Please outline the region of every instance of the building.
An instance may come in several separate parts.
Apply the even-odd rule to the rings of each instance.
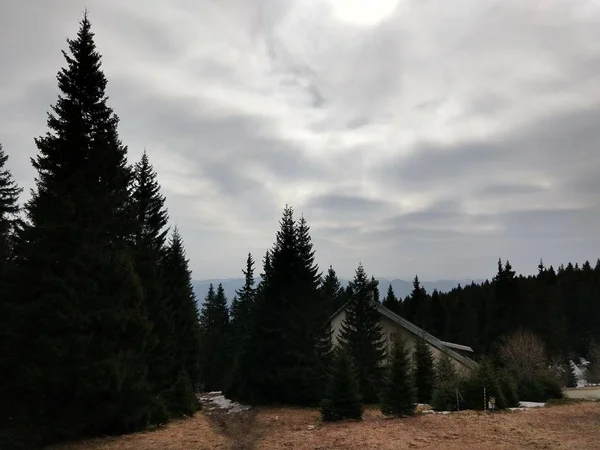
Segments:
[[[389,350],[397,337],[401,337],[405,342],[411,354],[417,339],[424,338],[426,342],[430,347],[433,355],[436,360],[444,351],[448,354],[458,373],[462,375],[467,375],[477,368],[478,364],[468,356],[473,354],[472,348],[468,346],[442,341],[407,320],[396,314],[378,302],[376,302],[377,308],[380,315],[380,322]],[[330,321],[332,329],[333,338],[333,342],[337,343],[338,339],[345,316],[346,304],[332,315]]]

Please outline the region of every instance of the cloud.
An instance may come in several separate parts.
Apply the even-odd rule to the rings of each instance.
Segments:
[[[272,243],[283,206],[288,203],[309,220],[320,266],[334,265],[339,274],[350,277],[360,259],[373,274],[388,277],[454,278],[492,276],[497,257],[509,258],[518,271],[532,272],[541,256],[550,264],[597,258],[600,241],[594,227],[600,220],[599,172],[600,66],[600,11],[595,2],[462,0],[455,2],[400,0],[377,20],[353,21],[351,12],[332,9],[330,0],[299,0],[130,2],[92,0],[84,3],[61,0],[50,6],[40,0],[10,3],[10,14],[0,14],[0,33],[6,45],[1,48],[0,139],[11,157],[9,164],[21,184],[31,188],[35,176],[28,160],[36,151],[32,138],[45,132],[46,113],[58,94],[54,75],[64,63],[60,52],[67,36],[74,36],[84,7],[88,7],[108,81],[109,102],[120,118],[120,135],[135,161],[146,147],[167,196],[171,220],[180,226],[196,278],[238,276],[248,250],[259,260]]]

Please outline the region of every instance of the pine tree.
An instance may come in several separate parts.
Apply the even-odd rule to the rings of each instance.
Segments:
[[[490,397],[495,397],[496,402],[495,407],[499,410],[505,408],[507,403],[501,386],[497,372],[492,362],[489,358],[484,358],[481,362],[476,372],[468,379],[464,380],[460,389],[465,401],[467,407],[471,409],[484,409],[484,400],[487,408]]]
[[[411,374],[410,361],[405,343],[402,339],[398,339],[394,344],[392,352],[392,360],[387,375],[384,379],[383,385],[380,396],[380,408],[383,414],[387,415],[400,416],[413,415],[415,411],[416,392],[414,385],[414,380]]]
[[[386,349],[386,343],[381,326],[377,305],[373,298],[372,284],[368,278],[362,264],[360,264],[351,283],[352,297],[346,309],[346,315],[341,327],[340,342],[348,351],[356,366],[360,390],[364,402],[376,402],[381,382],[381,365],[385,357]]]
[[[426,404],[430,402],[432,394],[435,374],[434,369],[434,362],[433,355],[429,346],[423,337],[416,339],[413,356],[415,371],[415,384],[418,402]]]
[[[436,362],[435,369],[435,378],[431,404],[434,409],[444,411],[453,411],[456,407],[456,390],[458,389],[459,379],[455,368],[447,352],[443,351]]]
[[[205,391],[211,391],[222,390],[224,387],[223,381],[228,370],[230,360],[229,323],[229,314],[227,305],[227,301],[222,284],[219,284],[216,293],[211,283],[200,314],[201,338],[202,348],[201,353],[203,362],[202,375],[203,386]]]
[[[149,405],[152,395],[146,376],[147,370],[146,343],[150,330],[143,304],[142,289],[127,247],[136,220],[131,213],[128,190],[131,174],[126,161],[127,150],[119,140],[117,130],[118,118],[107,104],[105,93],[106,79],[101,69],[100,56],[96,49],[87,14],[83,19],[76,39],[68,41],[69,53],[63,52],[68,65],[57,74],[60,96],[48,117],[49,132],[35,141],[40,153],[31,161],[37,172],[36,186],[25,208],[28,221],[19,231],[7,295],[10,300],[12,338],[8,345],[7,366],[4,401],[14,406],[11,423],[1,420],[3,426],[31,428],[21,436],[29,439],[30,447],[47,442],[84,435],[128,431],[144,427],[150,419]]]
[[[332,371],[324,398],[321,402],[321,416],[323,421],[337,421],[345,419],[361,420],[363,411],[360,400],[358,384],[356,379],[355,368],[347,352],[342,349],[338,348],[335,353]]]
[[[186,257],[182,238],[177,228],[175,228],[166,249],[161,263],[163,276],[164,290],[168,294],[167,301],[170,306],[172,315],[172,334],[171,360],[174,364],[170,366],[169,379],[182,389],[180,391],[174,390],[169,391],[166,396],[171,414],[189,414],[188,408],[181,408],[182,397],[190,397],[184,401],[185,405],[195,404],[197,409],[201,406],[196,401],[195,392],[199,387],[201,380],[201,348],[200,344],[201,332],[199,320],[199,314],[191,280],[191,274]],[[192,391],[187,390],[187,381],[192,386]]]

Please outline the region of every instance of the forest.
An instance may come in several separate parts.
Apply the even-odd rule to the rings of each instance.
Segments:
[[[537,276],[517,276],[508,261],[498,261],[498,271],[493,280],[429,295],[415,278],[413,292],[405,299],[397,299],[391,287],[381,301],[377,281],[359,264],[352,282],[343,289],[332,266],[324,272],[317,265],[308,222],[288,205],[284,208],[273,246],[261,257],[260,282],[255,284],[255,259],[248,254],[243,269],[246,284],[237,292],[230,309],[221,286],[211,286],[198,311],[182,235],[171,227],[156,172],[147,153],[132,164],[118,134],[119,119],[107,102],[105,77],[87,14],[75,38],[69,40],[65,66],[57,74],[59,97],[47,116],[48,133],[35,139],[38,153],[31,161],[37,177],[29,198],[21,205],[22,191],[6,167],[9,149],[0,149],[0,366],[1,377],[0,440],[3,448],[35,449],[54,442],[99,435],[125,433],[161,425],[174,418],[192,415],[200,408],[197,392],[222,390],[228,398],[253,405],[278,404],[320,406],[324,421],[361,417],[363,403],[379,403],[383,413],[397,416],[414,414],[415,401],[432,401],[441,409],[453,407],[448,399],[460,388],[467,406],[479,408],[481,386],[503,401],[501,407],[513,405],[519,396],[560,396],[560,382],[547,371],[548,361],[564,368],[564,360],[585,355],[597,366],[600,335],[600,262],[546,268],[541,261]],[[409,355],[400,341],[387,356],[373,298],[438,337],[474,347],[481,364],[471,379],[459,380],[443,358],[435,363],[425,345]],[[525,376],[503,350],[525,336],[543,353],[544,360]],[[333,343],[328,319],[343,304],[349,309],[339,343]]]

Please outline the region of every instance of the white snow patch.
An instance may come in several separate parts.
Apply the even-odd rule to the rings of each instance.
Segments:
[[[228,414],[233,413],[237,413],[251,409],[250,406],[239,404],[241,403],[234,402],[228,399],[219,391],[215,391],[204,395],[200,397],[202,402],[210,405],[206,410],[212,410],[219,409],[226,410]]]
[[[451,412],[449,411],[435,411],[431,409],[427,410],[424,410],[420,413],[424,415],[435,414],[451,414]]]
[[[521,401],[520,403],[519,401],[519,406],[523,408],[535,408],[544,407],[546,403],[536,402]]]

